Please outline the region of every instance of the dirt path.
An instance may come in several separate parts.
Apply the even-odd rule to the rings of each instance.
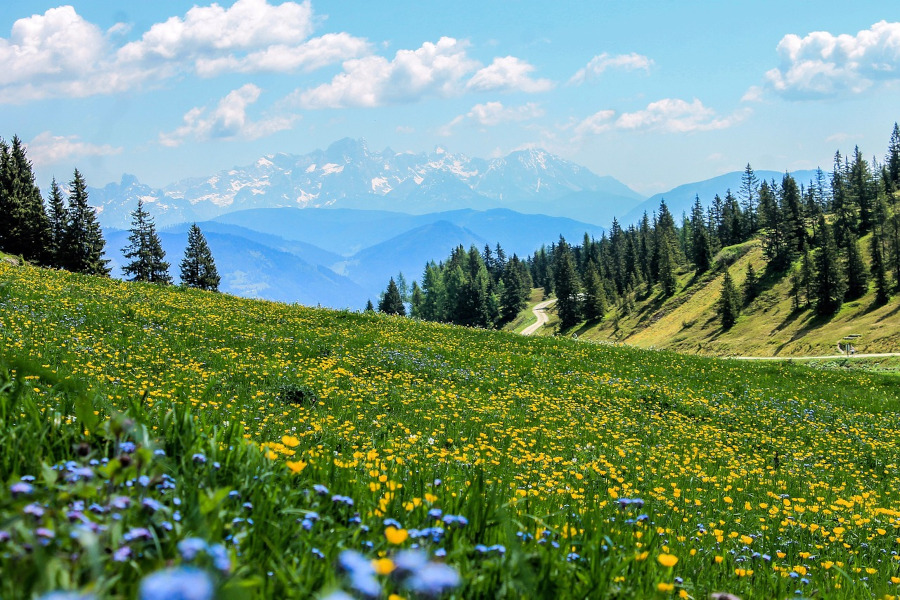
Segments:
[[[556,302],[556,299],[551,299],[537,304],[533,307],[532,311],[537,319],[537,322],[529,326],[522,331],[520,335],[529,336],[533,334],[550,320],[546,312],[546,308]]]
[[[817,356],[792,356],[770,357],[734,356],[725,358],[731,358],[737,360],[803,360],[826,359],[883,358],[888,357],[896,357],[900,355],[897,351],[892,353],[852,354],[841,354]]]

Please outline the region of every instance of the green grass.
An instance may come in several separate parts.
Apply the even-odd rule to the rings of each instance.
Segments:
[[[163,567],[195,564],[208,573],[220,597],[307,598],[358,585],[337,566],[342,552],[355,550],[388,572],[415,544],[435,566],[443,563],[461,576],[447,598],[703,598],[721,590],[745,598],[882,598],[894,594],[900,574],[900,380],[895,376],[810,368],[786,363],[758,364],[446,326],[378,315],[311,309],[172,288],[130,284],[0,263],[0,464],[0,573],[0,598],[27,598],[55,589],[79,590],[110,598],[133,598],[142,579]],[[416,599],[415,578],[398,571],[373,576],[383,593]],[[433,509],[468,520],[462,527],[436,520]],[[206,548],[192,558],[182,542],[195,539]],[[13,493],[23,476],[32,476],[31,491]]]

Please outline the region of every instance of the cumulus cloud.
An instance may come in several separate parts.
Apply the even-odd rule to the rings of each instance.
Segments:
[[[77,135],[65,136],[54,136],[48,131],[38,135],[30,142],[26,144],[29,157],[36,166],[53,165],[73,157],[80,158],[92,156],[101,156],[114,155],[121,152],[123,148],[106,145],[97,145],[81,141]]]
[[[600,77],[603,73],[609,69],[618,69],[631,71],[638,70],[648,71],[653,66],[654,61],[646,56],[635,53],[616,55],[610,55],[605,52],[592,58],[584,68],[578,70],[569,81],[570,84],[580,84]]]
[[[426,42],[417,50],[399,50],[391,61],[376,55],[344,61],[343,72],[335,76],[331,82],[308,90],[299,90],[292,95],[290,100],[302,107],[312,109],[324,108],[369,107],[410,101],[426,96],[449,96],[458,93],[463,79],[481,65],[466,54],[467,42],[443,36],[437,43]]]
[[[475,105],[468,113],[456,117],[437,132],[441,135],[450,135],[455,127],[464,123],[468,123],[483,127],[492,127],[503,123],[527,121],[544,115],[544,110],[536,103],[530,103],[520,106],[506,107],[500,102],[490,102]]]
[[[238,139],[252,140],[267,136],[291,127],[296,118],[292,116],[279,116],[252,122],[247,115],[247,108],[258,100],[262,90],[253,84],[247,84],[225,96],[210,113],[205,107],[196,107],[187,112],[183,117],[184,124],[171,133],[161,133],[159,137],[160,144],[171,147],[178,146],[189,138],[204,141],[215,139],[227,140]]]
[[[845,93],[856,94],[863,92],[879,81],[900,79],[900,22],[881,21],[855,35],[841,34],[836,36],[828,32],[814,32],[803,37],[793,34],[786,35],[778,44],[777,51],[781,59],[781,66],[765,73],[768,86],[785,97],[798,99],[830,97]]]
[[[688,133],[724,129],[730,127],[743,120],[750,114],[749,109],[741,109],[728,116],[720,116],[712,109],[703,105],[697,98],[690,102],[679,99],[666,98],[649,104],[645,109],[619,114],[612,110],[602,110],[588,117],[575,125],[574,131],[577,138],[612,130],[637,131],[651,131],[663,133]]]
[[[553,88],[553,82],[547,79],[533,79],[530,74],[535,70],[534,66],[523,60],[512,56],[494,58],[492,64],[477,71],[467,84],[467,88],[476,91],[521,91],[531,93],[547,91]]]
[[[148,82],[158,82],[180,74],[193,73],[206,77],[228,72],[274,71],[278,72],[307,71],[369,53],[369,42],[345,33],[331,33],[310,40],[314,19],[310,1],[300,3],[288,1],[275,6],[266,0],[238,0],[228,9],[215,4],[192,8],[182,17],[173,17],[151,26],[138,40],[122,44],[122,34],[128,30],[128,24],[116,24],[105,33],[76,13],[72,6],[63,6],[15,22],[9,38],[0,38],[0,103],[18,102],[56,96],[80,97],[125,91]]]

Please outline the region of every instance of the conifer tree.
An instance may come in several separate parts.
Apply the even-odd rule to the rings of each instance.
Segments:
[[[855,205],[858,216],[858,232],[860,237],[869,231],[872,225],[872,214],[875,201],[876,189],[875,182],[870,170],[869,165],[862,155],[858,146],[856,146],[847,181],[850,199]]]
[[[857,238],[851,231],[846,236],[847,240],[846,253],[846,275],[845,279],[847,283],[845,298],[851,300],[862,297],[868,290],[868,270],[861,255]]]
[[[530,290],[525,281],[518,258],[514,255],[505,266],[502,277],[503,286],[500,301],[501,322],[506,323],[515,319],[519,312],[526,307]]]
[[[886,167],[888,175],[888,181],[892,190],[896,190],[900,191],[900,126],[895,122],[889,144],[888,154],[886,160]]]
[[[692,211],[691,224],[692,232],[691,253],[697,274],[705,273],[711,267],[712,257],[709,238],[707,232],[706,225],[702,206],[700,202],[699,196],[696,196],[694,205]]]
[[[748,263],[743,289],[743,305],[747,306],[756,298],[759,293],[759,281],[752,263]]]
[[[748,163],[742,176],[740,194],[744,214],[746,217],[746,235],[753,235],[758,229],[758,220],[757,209],[759,181],[749,163]]]
[[[50,242],[48,247],[49,265],[56,268],[65,268],[66,251],[65,244],[65,233],[68,226],[69,213],[64,202],[63,195],[55,178],[51,182],[51,190],[48,199],[48,215],[50,231]]]
[[[18,137],[14,136],[10,147],[0,139],[0,248],[9,253],[23,256],[27,260],[43,264],[49,263],[50,227],[39,188],[35,184],[35,180],[31,162],[27,159],[25,146]]]
[[[804,293],[805,303],[805,308],[809,309],[814,301],[815,297],[815,277],[813,263],[810,251],[804,253],[801,265],[800,278],[801,287]]]
[[[722,291],[719,303],[720,316],[723,329],[728,331],[735,324],[740,312],[740,300],[735,286],[728,269],[726,268],[723,282]]]
[[[806,247],[807,237],[801,193],[794,178],[785,172],[781,187],[781,211],[783,216],[785,239],[784,255],[780,257],[783,262],[781,266],[787,266],[798,253],[802,253]]]
[[[584,318],[589,321],[598,321],[602,319],[606,311],[606,297],[602,282],[595,266],[593,262],[589,262],[584,276],[584,297],[583,308]]]
[[[189,230],[187,244],[183,258],[180,264],[180,277],[183,285],[200,289],[217,292],[220,280],[212,254],[207,242],[199,227],[194,223]]]
[[[412,289],[410,295],[410,314],[412,317],[421,318],[422,307],[424,302],[424,294],[421,287],[420,288],[416,280],[413,280]]]
[[[890,291],[887,279],[886,268],[882,248],[882,243],[879,235],[874,232],[870,239],[870,250],[872,262],[872,274],[875,284],[876,296],[875,305],[884,305],[890,298]]]
[[[76,168],[69,186],[69,215],[64,239],[66,269],[75,272],[93,275],[108,276],[110,271],[108,265],[109,259],[103,259],[105,244],[95,211],[88,203],[88,195],[84,178]]]
[[[406,312],[405,307],[400,296],[400,293],[396,283],[392,277],[389,282],[388,286],[379,304],[379,312],[387,314],[405,316]]]
[[[137,208],[132,214],[132,226],[129,237],[129,245],[123,249],[123,256],[131,261],[122,268],[123,273],[128,276],[130,281],[160,283],[167,284],[172,282],[168,273],[169,263],[164,260],[165,254],[155,230],[155,226],[152,216],[143,208],[143,201],[139,199]]]
[[[837,311],[843,302],[845,287],[839,263],[837,246],[835,242],[831,227],[821,215],[817,228],[819,236],[816,258],[815,283],[816,311],[819,315],[830,315]]]
[[[568,328],[576,324],[580,319],[579,293],[580,288],[573,255],[570,248],[562,236],[554,252],[554,286],[557,297],[557,313],[560,319],[562,328]]]
[[[371,299],[368,299],[367,302],[364,312],[372,313],[375,309]]]

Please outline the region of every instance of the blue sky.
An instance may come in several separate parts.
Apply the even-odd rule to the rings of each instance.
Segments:
[[[857,144],[866,155],[883,159],[893,123],[900,117],[900,5],[883,1],[703,2],[686,0],[558,2],[515,0],[423,2],[224,0],[220,3],[75,1],[67,5],[35,0],[2,0],[0,16],[0,136],[25,140],[43,188],[52,176],[66,182],[77,165],[92,186],[101,186],[129,172],[155,187],[251,162],[273,152],[306,153],[344,137],[365,138],[373,149],[427,151],[437,147],[484,158],[531,146],[541,147],[616,179],[647,195],[751,165],[757,169],[829,168],[835,149],[847,153]]]

